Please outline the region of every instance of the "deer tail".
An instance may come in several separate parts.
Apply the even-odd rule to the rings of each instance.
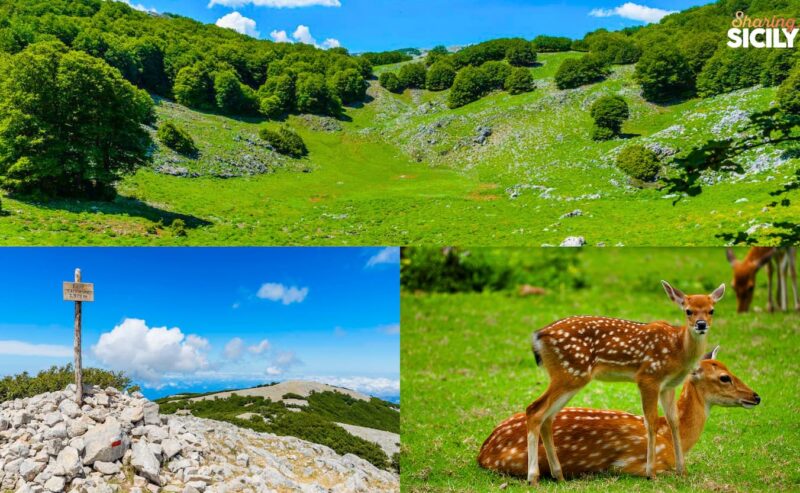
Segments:
[[[542,366],[542,360],[540,352],[541,348],[540,335],[539,331],[535,331],[532,336],[532,350],[537,366]]]

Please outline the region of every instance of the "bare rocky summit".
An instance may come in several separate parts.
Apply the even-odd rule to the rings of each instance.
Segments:
[[[292,437],[284,437],[243,429],[227,423],[188,416],[161,415],[157,404],[146,399],[139,393],[123,393],[113,388],[86,387],[83,407],[74,402],[75,386],[63,390],[0,403],[0,491],[22,493],[54,493],[62,491],[88,493],[137,492],[211,493],[234,492],[361,492],[400,491],[397,474],[382,470],[352,454],[341,456],[329,448]]]

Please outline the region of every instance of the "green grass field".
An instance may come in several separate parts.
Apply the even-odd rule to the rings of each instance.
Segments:
[[[313,118],[292,115],[287,122],[303,136],[311,154],[300,162],[276,156],[258,145],[257,131],[264,122],[197,112],[160,100],[157,112],[161,120],[176,120],[195,137],[201,152],[198,160],[185,160],[176,164],[200,175],[194,178],[170,176],[144,168],[118,185],[120,196],[112,203],[71,201],[37,202],[2,196],[0,243],[18,245],[312,245],[439,244],[526,245],[559,244],[566,236],[583,235],[589,245],[720,245],[719,234],[751,230],[762,244],[779,242],[769,234],[789,231],[797,221],[790,207],[763,208],[777,199],[769,194],[796,179],[800,162],[788,148],[763,147],[735,158],[751,171],[741,177],[716,173],[702,177],[702,193],[680,196],[667,190],[631,188],[612,160],[621,147],[634,142],[657,143],[683,153],[708,141],[734,135],[742,125],[741,109],[750,112],[767,109],[774,96],[774,88],[746,90],[706,100],[693,100],[663,107],[644,102],[632,77],[632,66],[616,67],[613,76],[601,83],[569,91],[557,91],[551,79],[561,61],[575,53],[541,54],[539,66],[532,68],[538,87],[534,92],[513,97],[501,91],[454,111],[445,107],[447,92],[408,91],[400,95],[390,94],[373,82],[369,92],[373,99],[359,108],[348,108],[344,120],[334,123],[338,129],[320,128]],[[597,97],[610,93],[622,94],[631,104],[632,119],[623,127],[628,138],[600,143],[591,141],[588,108]],[[266,164],[267,173],[226,178],[215,177],[254,159]],[[473,141],[478,126],[490,126],[493,134],[483,146]],[[159,147],[155,154],[156,164],[177,159],[172,152]],[[782,195],[791,202],[800,199],[800,188]],[[562,220],[561,216],[577,208],[583,214]],[[179,218],[186,228],[171,226]]]
[[[568,315],[593,314],[640,320],[682,321],[682,315],[664,293],[658,280],[665,278],[688,293],[709,292],[721,282],[730,282],[731,273],[723,249],[624,249],[592,249],[580,253],[589,288],[576,291],[553,289],[546,296],[522,298],[507,292],[475,294],[402,294],[402,444],[401,467],[404,491],[496,491],[506,483],[508,491],[529,491],[523,479],[505,477],[479,468],[475,460],[482,442],[502,419],[522,410],[544,390],[549,380],[545,371],[535,366],[528,340],[533,331]],[[714,407],[702,437],[687,457],[688,476],[682,479],[668,472],[651,481],[642,478],[601,475],[557,483],[547,478],[540,483],[540,491],[800,491],[799,374],[796,363],[800,323],[800,313],[769,314],[763,311],[740,315],[735,314],[735,297],[730,290],[718,306],[708,343],[721,346],[718,358],[763,398],[762,404],[753,409]],[[571,400],[570,405],[622,410],[641,414],[638,390],[630,383],[591,382]],[[765,306],[765,274],[761,272],[755,305]]]

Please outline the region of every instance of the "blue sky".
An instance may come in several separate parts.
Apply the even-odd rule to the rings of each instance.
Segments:
[[[0,283],[0,376],[72,362],[73,327],[73,303],[62,301],[61,281],[71,281],[75,267],[81,267],[84,282],[95,282],[95,303],[84,303],[83,345],[84,365],[127,371],[152,397],[187,390],[227,388],[295,378],[317,379],[386,397],[399,396],[399,251],[394,248],[35,248],[9,249],[0,249],[0,263],[4,268],[4,282]]]
[[[224,18],[223,24],[268,40],[271,33],[281,34],[290,40],[298,39],[322,45],[326,39],[334,40],[354,52],[415,47],[431,47],[438,44],[461,45],[498,37],[513,36],[532,38],[539,34],[563,35],[575,38],[597,28],[617,29],[656,20],[665,12],[708,3],[701,0],[591,1],[587,0],[555,1],[526,0],[238,0],[123,0],[138,7],[188,16],[206,23],[214,23]]]

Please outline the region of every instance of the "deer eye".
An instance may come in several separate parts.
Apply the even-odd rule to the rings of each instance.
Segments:
[[[719,378],[721,382],[726,383],[731,383],[731,379],[730,376],[726,375],[723,375]]]
[[[686,315],[691,316],[692,314],[692,310],[688,309],[686,311]]]
[[[710,315],[713,315],[714,313],[714,309],[711,309],[709,312]]]

